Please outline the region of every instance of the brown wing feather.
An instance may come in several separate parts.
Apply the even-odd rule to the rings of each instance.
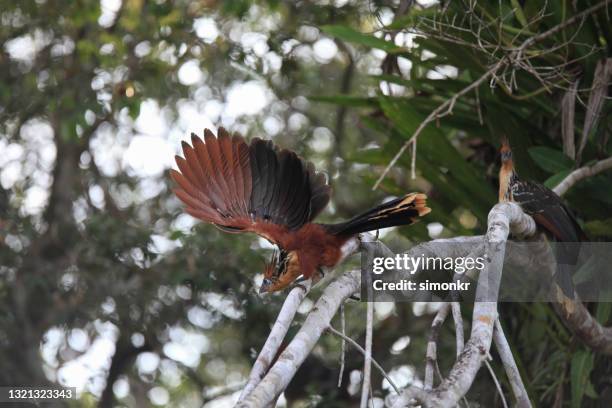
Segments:
[[[205,130],[204,141],[192,133],[192,146],[183,142],[184,158],[175,157],[179,170],[171,170],[171,175],[179,187],[175,191],[178,198],[186,204],[186,211],[193,216],[215,224],[227,232],[254,232],[282,246],[290,230],[298,229],[317,215],[329,201],[330,189],[323,174],[316,172],[312,164],[304,161],[294,153],[287,150],[279,150],[272,142],[256,139],[248,146],[240,135],[231,137],[222,127],[217,138],[209,130]]]
[[[228,186],[228,193],[233,211],[240,214],[241,207],[239,201],[238,190],[236,178],[239,177],[234,171],[233,156],[233,142],[231,138],[225,130],[221,128],[218,134],[218,139],[221,155],[221,162],[223,173],[223,177]]]
[[[230,189],[225,178],[226,177],[223,171],[222,158],[221,150],[217,139],[210,130],[206,129],[205,132],[205,144],[208,156],[211,172],[209,176],[215,180],[223,197],[225,207],[229,210],[229,206],[231,202],[230,197],[227,196],[230,194]]]
[[[223,191],[216,180],[215,173],[211,163],[207,147],[201,139],[193,133],[191,136],[193,148],[195,156],[192,160],[196,161],[202,170],[203,177],[203,181],[206,185],[206,192],[208,197],[214,205],[213,207],[225,210],[224,203]],[[185,149],[184,144],[182,149]]]
[[[561,241],[566,241],[567,239],[565,235],[561,229],[550,219],[543,213],[538,214],[534,214],[533,218],[537,225],[544,229],[546,231],[553,236],[556,240]]]

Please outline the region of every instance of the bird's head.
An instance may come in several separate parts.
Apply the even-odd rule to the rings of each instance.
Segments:
[[[266,264],[264,272],[264,278],[259,293],[266,293],[278,291],[283,289],[290,285],[300,274],[300,267],[297,252],[295,251],[291,251],[287,252],[282,249],[278,251],[274,251],[273,255],[269,263]]]
[[[500,151],[502,165],[508,163],[512,164],[512,151],[510,147],[508,139],[505,137],[503,137],[501,142],[501,146]]]

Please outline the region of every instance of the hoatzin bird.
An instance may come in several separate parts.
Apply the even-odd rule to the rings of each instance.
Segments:
[[[411,224],[431,210],[426,205],[426,195],[418,193],[411,193],[383,204],[342,223],[334,224],[320,224],[311,222],[328,204],[331,190],[324,174],[315,171],[313,164],[298,157],[294,152],[276,147],[272,142],[254,138],[249,145],[238,135],[231,136],[221,127],[217,139],[208,128],[204,133],[204,141],[192,133],[192,146],[184,141],[182,145],[184,157],[175,156],[179,171],[171,170],[171,176],[178,185],[174,192],[186,206],[187,213],[204,221],[209,222],[226,232],[255,232],[280,248],[265,269],[261,293],[282,290],[302,275],[304,279],[310,278],[323,267],[333,267],[340,259],[342,245],[356,234],[387,227]]]
[[[507,139],[503,139],[500,151],[501,155],[501,165],[499,173],[499,202],[514,202],[520,206],[524,212],[533,218],[539,230],[545,232],[548,239],[558,242],[556,246],[557,270],[555,277],[558,285],[566,296],[573,300],[574,288],[571,279],[571,275],[567,269],[568,265],[575,264],[577,255],[575,246],[561,244],[580,242],[589,240],[581,228],[572,212],[564,203],[558,195],[540,183],[520,180],[514,167],[512,152]]]

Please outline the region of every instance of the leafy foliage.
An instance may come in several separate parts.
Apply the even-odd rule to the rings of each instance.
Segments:
[[[156,156],[143,159],[158,170],[147,173],[126,159],[131,148],[143,157],[142,145],[162,140],[174,148],[190,130],[222,125],[245,134],[273,137],[279,144],[296,150],[329,171],[334,188],[333,203],[323,220],[346,218],[388,196],[415,190],[427,191],[433,211],[427,220],[443,224],[443,236],[483,233],[488,209],[496,202],[496,151],[501,135],[510,137],[521,176],[553,185],[573,168],[610,155],[610,100],[603,97],[599,114],[593,115],[593,84],[601,81],[598,64],[610,54],[610,30],[605,9],[527,48],[525,55],[533,70],[511,64],[454,103],[451,114],[429,123],[417,140],[416,179],[410,178],[411,154],[403,155],[375,193],[370,190],[377,177],[428,114],[477,79],[526,39],[562,23],[595,1],[450,1],[446,7],[414,5],[401,13],[394,2],[167,1],[123,0],[115,10],[107,2],[42,1],[3,2],[0,14],[0,307],[0,384],[64,383],[71,369],[100,345],[115,349],[113,357],[84,382],[79,404],[111,406],[114,398],[125,406],[150,405],[151,390],[166,389],[168,406],[200,406],[215,387],[233,386],[245,377],[284,296],[257,297],[253,282],[268,248],[253,237],[226,235],[207,225],[194,225],[175,199],[165,171],[169,164]],[[500,312],[534,402],[542,406],[604,404],[612,365],[579,346],[546,304],[502,304]],[[423,360],[432,307],[399,304],[379,306],[373,355],[401,380],[421,375],[407,363]],[[284,395],[289,405],[349,406],[356,400],[348,374],[339,390],[330,379],[338,373],[338,339],[325,337],[299,373]],[[612,238],[610,172],[576,185],[566,197],[591,236],[603,240]],[[562,148],[562,100],[578,80],[574,128],[576,152],[585,136],[583,154],[571,155]],[[226,109],[234,90],[243,84],[258,85],[268,97],[263,107],[232,115]],[[489,378],[479,377],[468,399],[484,406],[500,406]],[[409,240],[431,239],[425,222],[384,237],[393,246],[405,246]],[[363,343],[363,305],[347,307],[348,334]],[[455,357],[452,328],[444,326],[439,351],[443,362]],[[347,372],[360,369],[362,358],[352,349],[347,356]],[[128,393],[112,392],[115,379],[129,385]],[[609,321],[609,307],[596,306],[601,322]],[[141,360],[159,362],[147,371]],[[397,339],[409,337],[409,345],[397,346]],[[376,390],[383,380],[374,372]]]

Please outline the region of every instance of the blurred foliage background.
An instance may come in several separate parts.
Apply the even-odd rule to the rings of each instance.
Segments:
[[[418,226],[384,232],[383,240],[397,248],[436,237],[479,234],[485,230],[487,212],[496,201],[497,149],[501,135],[510,137],[521,177],[554,185],[577,166],[610,156],[611,105],[609,95],[611,37],[609,12],[605,7],[529,48],[524,60],[509,64],[455,103],[451,114],[434,121],[419,136],[414,180],[411,176],[411,156],[408,150],[374,193],[371,187],[394,155],[431,111],[475,80],[524,41],[561,23],[598,2],[593,0],[557,1],[534,0],[425,2],[322,0],[316,2],[215,0],[0,1],[0,385],[57,383],[77,387],[80,396],[73,406],[228,406],[242,385],[285,295],[259,297],[255,292],[269,245],[255,237],[226,235],[183,214],[166,173],[183,139],[208,127],[224,126],[247,136],[262,136],[299,152],[329,174],[334,190],[332,204],[322,218],[330,220],[349,216],[392,195],[415,190],[427,191],[434,211]],[[503,322],[534,405],[549,407],[609,406],[612,399],[612,363],[585,349],[563,326],[548,304],[501,304]],[[433,304],[377,304],[374,355],[399,385],[420,382]],[[349,349],[342,387],[336,388],[340,345],[336,338],[324,337],[280,400],[289,406],[355,406],[361,356]],[[580,183],[565,196],[591,237],[603,241],[612,238],[612,176],[609,172]],[[502,406],[489,375],[483,369],[467,398],[472,406]],[[363,306],[353,302],[347,306],[348,335],[363,341]],[[453,327],[444,326],[439,351],[443,374],[454,359]],[[374,394],[382,399],[390,391],[387,383],[374,372]],[[601,322],[609,322],[609,304],[591,305]],[[503,380],[503,370],[493,358],[493,368]]]

